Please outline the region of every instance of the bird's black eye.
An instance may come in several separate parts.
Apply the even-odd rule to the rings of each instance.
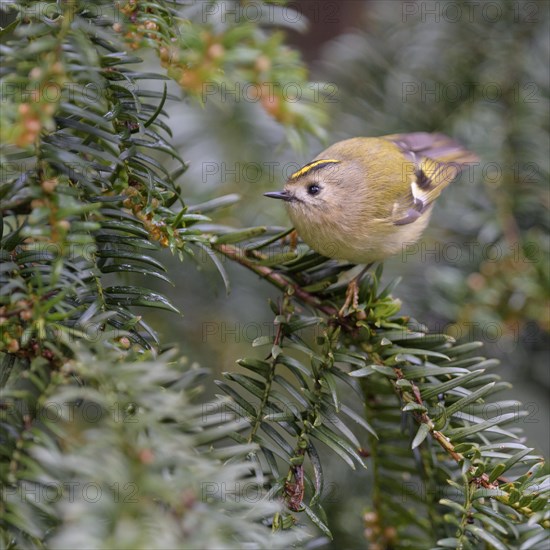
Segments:
[[[320,186],[316,184],[311,184],[307,186],[307,193],[313,196],[317,195],[321,190]]]

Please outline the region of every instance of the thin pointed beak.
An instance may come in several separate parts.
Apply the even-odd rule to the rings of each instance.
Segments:
[[[292,200],[294,198],[286,191],[273,191],[275,192],[270,192],[264,193],[264,196],[271,198],[280,199],[288,202]]]

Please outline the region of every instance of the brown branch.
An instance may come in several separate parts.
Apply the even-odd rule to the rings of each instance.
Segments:
[[[246,257],[241,249],[227,244],[215,244],[211,246],[225,256],[254,272],[280,289],[294,295],[305,303],[317,309],[330,317],[338,316],[338,310],[327,304],[323,304],[321,300],[316,296],[305,291],[297,284],[285,278],[283,275],[267,266],[260,265]]]

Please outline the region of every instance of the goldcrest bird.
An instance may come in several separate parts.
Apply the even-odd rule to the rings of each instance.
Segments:
[[[337,142],[290,176],[283,191],[264,193],[268,197],[284,200],[288,213],[298,234],[312,249],[325,256],[358,264],[370,264],[400,252],[405,245],[417,241],[428,223],[434,202],[445,188],[465,166],[477,160],[476,156],[445,135],[419,132],[407,134],[398,134],[372,138],[360,137]]]

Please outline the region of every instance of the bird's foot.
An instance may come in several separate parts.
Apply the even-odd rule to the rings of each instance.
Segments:
[[[352,311],[357,311],[359,307],[359,289],[357,277],[354,277],[348,285],[346,292],[345,302],[341,308],[338,313],[339,317],[345,317]]]
[[[358,319],[365,319],[366,315],[363,309],[359,307],[359,286],[364,276],[373,264],[369,262],[357,276],[352,279],[348,285],[346,293],[345,301],[338,314],[342,318],[348,316],[350,313],[355,312]]]

